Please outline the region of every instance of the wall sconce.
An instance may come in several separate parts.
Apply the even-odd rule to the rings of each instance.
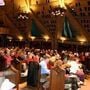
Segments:
[[[84,44],[87,40],[84,38],[79,38],[79,41],[81,45]]]
[[[23,39],[23,37],[22,36],[18,36],[18,38],[21,42]]]
[[[32,41],[35,40],[36,37],[34,36],[30,36],[30,37]]]
[[[49,36],[45,35],[43,38],[46,40],[44,41],[48,41],[49,40]]]
[[[60,37],[60,39],[62,42],[62,43],[67,39],[64,37]]]

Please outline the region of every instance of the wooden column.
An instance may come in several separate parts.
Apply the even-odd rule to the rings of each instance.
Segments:
[[[58,48],[58,43],[56,38],[52,38],[51,44],[52,46],[53,51],[54,50]]]

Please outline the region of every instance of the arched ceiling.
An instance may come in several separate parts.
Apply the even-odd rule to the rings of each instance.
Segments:
[[[79,10],[77,9],[81,7],[76,7],[76,3],[80,2],[78,1],[80,0],[3,0],[5,1],[5,5],[4,7],[0,7],[0,11],[2,11],[2,15],[0,12],[0,21],[3,21],[4,23],[5,28],[7,26],[11,29],[10,32],[11,33],[15,34],[16,33],[15,37],[16,36],[20,36],[20,35],[27,39],[28,39],[28,36],[31,35],[32,20],[33,18],[35,22],[39,28],[44,34],[50,36],[48,37],[60,39],[64,23],[64,15],[62,18],[60,15],[55,17],[56,16],[54,16],[50,13],[49,12],[50,8],[54,8],[59,6],[64,8],[65,10],[66,8],[66,13],[65,15],[68,19],[70,23],[70,25],[74,27],[75,26],[76,31],[80,33],[77,35],[77,39],[84,39],[88,41],[90,41],[89,34],[88,32],[88,35],[86,30],[82,25],[78,19],[80,16],[76,17],[70,12],[69,7],[72,11],[73,7],[75,10]],[[21,20],[17,18],[23,13],[26,15],[28,15],[29,19]],[[86,7],[86,4],[88,0],[83,0],[81,1],[85,3],[81,3],[80,1],[82,7]],[[69,8],[66,7],[68,6]],[[3,15],[3,20],[2,18]],[[77,11],[76,13],[78,13]],[[83,16],[82,18],[84,18]],[[48,18],[49,17],[51,18]],[[72,23],[73,22],[75,23]]]

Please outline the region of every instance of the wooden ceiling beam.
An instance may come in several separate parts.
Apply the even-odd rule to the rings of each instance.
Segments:
[[[52,38],[52,36],[50,32],[48,31],[47,27],[45,27],[42,23],[37,17],[32,9],[30,9],[31,13],[29,14],[32,15],[32,19],[33,18],[40,29],[44,34],[50,36],[48,37]]]
[[[87,34],[85,29],[84,31],[84,29],[79,22],[71,13],[69,10],[69,8],[66,4],[67,8],[66,13],[66,17],[68,18],[70,25],[72,25],[74,29],[75,29],[78,34],[76,35],[77,39],[80,38],[87,39],[85,40],[89,41],[88,35]]]

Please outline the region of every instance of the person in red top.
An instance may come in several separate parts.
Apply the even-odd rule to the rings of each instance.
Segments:
[[[10,66],[13,59],[12,58],[10,55],[10,51],[8,50],[7,50],[3,53],[5,53],[4,56],[4,57],[6,60],[7,67],[8,66]]]
[[[22,62],[28,63],[33,61],[33,58],[34,54],[30,52],[28,52],[27,58]]]
[[[26,60],[22,61],[26,63],[32,62],[36,62],[39,63],[39,60],[40,58],[38,54],[34,54],[31,52],[29,52],[27,56]]]

